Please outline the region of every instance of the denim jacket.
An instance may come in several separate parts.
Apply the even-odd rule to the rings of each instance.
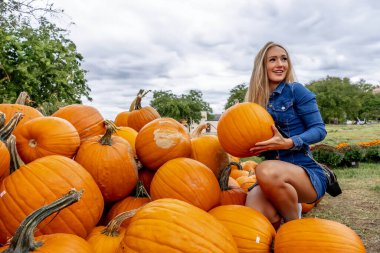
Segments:
[[[281,82],[276,88],[270,96],[267,106],[267,110],[272,116],[278,128],[294,141],[294,148],[287,150],[282,150],[265,152],[264,156],[267,159],[278,159],[300,165],[310,162],[311,158],[305,155],[305,151],[301,150],[302,146],[311,156],[310,152],[309,145],[320,141],[324,139],[327,133],[320,113],[316,102],[316,98],[315,94],[299,83],[289,83]]]

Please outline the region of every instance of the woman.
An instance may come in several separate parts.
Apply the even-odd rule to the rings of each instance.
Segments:
[[[266,159],[256,167],[256,176],[258,185],[249,191],[246,202],[247,206],[254,208],[262,213],[274,224],[279,225],[282,217],[285,222],[300,218],[299,202],[313,203],[325,194],[327,182],[326,175],[320,166],[312,159],[309,145],[323,140],[327,133],[316,102],[315,95],[301,84],[294,82],[295,77],[292,64],[287,51],[283,46],[269,41],[259,52],[256,57],[250,82],[246,97],[247,101],[254,102],[263,106],[272,116],[277,126],[272,126],[274,135],[271,139],[258,143],[250,149],[253,155],[263,155]]]

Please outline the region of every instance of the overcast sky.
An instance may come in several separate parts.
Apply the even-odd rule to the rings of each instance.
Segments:
[[[210,104],[215,113],[221,113],[229,95],[229,91],[238,84],[249,82],[254,57],[259,49],[268,41],[274,41],[284,45],[288,50],[294,64],[298,82],[305,83],[330,76],[349,77],[354,82],[363,79],[376,85],[380,83],[380,1],[376,0],[240,0],[108,0],[52,0],[55,6],[64,10],[66,15],[59,21],[60,26],[71,30],[70,38],[77,46],[79,51],[84,57],[83,68],[88,70],[87,77],[93,102],[83,101],[99,109],[105,118],[114,119],[118,112],[128,110],[130,104],[139,89],[169,90],[178,95],[187,92],[191,89],[202,90],[204,100]],[[142,106],[149,105],[152,94],[148,94]],[[74,25],[66,26],[73,21]]]

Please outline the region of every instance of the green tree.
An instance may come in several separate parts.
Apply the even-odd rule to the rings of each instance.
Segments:
[[[318,80],[310,83],[306,86],[317,95],[317,100],[323,119],[327,123],[343,123],[346,119],[356,120],[358,117],[367,116],[367,118],[373,118],[376,112],[376,107],[375,97],[372,93],[373,85],[367,84],[363,79],[356,83],[351,83],[350,78],[343,78],[327,76],[325,79]]]
[[[243,83],[236,86],[232,89],[230,91],[230,95],[225,106],[225,109],[227,109],[233,105],[237,102],[243,102],[248,89],[247,85]]]
[[[0,21],[0,103],[9,102],[14,102],[21,91],[28,92],[33,102],[32,106],[39,107],[43,107],[47,114],[54,112],[58,107],[67,104],[78,103],[82,102],[81,98],[85,96],[88,100],[92,100],[89,94],[91,89],[87,86],[85,76],[86,72],[81,66],[83,59],[82,55],[77,52],[77,48],[73,41],[66,39],[69,33],[67,30],[60,28],[45,18],[44,14],[49,13],[59,13],[49,5],[43,9],[35,8],[30,4],[35,1],[23,2],[10,0],[6,3],[3,1],[0,2],[0,10],[1,14]]]
[[[212,109],[207,102],[204,101],[202,92],[197,90],[190,90],[188,94],[177,95],[173,94],[171,90],[165,91],[153,91],[153,98],[149,104],[158,111],[161,116],[166,117],[170,117],[175,119],[179,121],[182,120],[186,120],[189,122],[193,121],[199,123],[201,119],[201,111],[205,111],[212,114]]]

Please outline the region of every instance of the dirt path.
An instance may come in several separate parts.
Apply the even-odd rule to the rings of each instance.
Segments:
[[[380,253],[380,191],[379,187],[380,183],[380,179],[359,179],[351,178],[340,181],[343,192],[340,196],[333,198],[327,195],[322,200],[319,205],[303,216],[306,217],[317,217],[337,221],[353,229],[362,239],[368,253]]]

